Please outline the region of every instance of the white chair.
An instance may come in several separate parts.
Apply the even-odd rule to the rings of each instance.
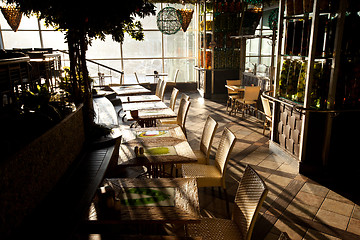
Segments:
[[[165,91],[167,84],[168,83],[164,80],[162,80],[162,81],[159,92],[159,96],[158,97],[162,100],[160,101],[164,101],[164,97]]]
[[[160,98],[161,98],[160,95],[161,88],[163,81],[162,79],[159,79],[157,85],[156,86],[155,95],[159,97]]]
[[[248,165],[246,168],[235,196],[233,213],[231,219],[209,218],[203,218],[199,224],[188,224],[188,235],[191,237],[202,237],[202,239],[211,240],[250,240],[256,220],[262,205],[267,195],[268,190],[265,184],[259,175]]]

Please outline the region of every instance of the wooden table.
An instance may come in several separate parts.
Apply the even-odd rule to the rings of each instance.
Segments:
[[[161,100],[158,96],[154,95],[135,95],[133,96],[121,96],[119,97],[122,103],[131,103],[148,102],[154,102],[161,101]]]
[[[110,186],[115,192],[115,197],[121,200],[121,206],[120,211],[113,210],[111,216],[105,215],[103,210],[109,210],[99,208],[100,193],[96,194],[90,208],[87,224],[93,225],[106,224],[112,224],[126,226],[134,223],[138,224],[175,223],[180,224],[197,223],[201,221],[200,214],[197,184],[195,179],[176,178],[172,179],[165,178],[153,179],[147,178],[143,179],[116,178],[112,179],[105,179],[102,186]],[[169,193],[166,200],[162,198],[155,198],[147,204],[141,203],[133,199],[140,197],[129,194],[131,192],[142,191],[143,188]],[[144,194],[151,198],[152,194]]]
[[[156,102],[147,102],[129,103],[124,103],[123,102],[122,107],[124,111],[138,110],[142,110],[161,109],[165,109],[169,107],[162,101],[158,101]]]
[[[144,94],[151,93],[151,90],[148,89],[140,85],[125,85],[123,86],[115,86],[109,87],[119,96],[136,95],[140,94]]]
[[[161,127],[139,128],[127,129],[122,131],[122,143],[132,144],[136,144],[150,146],[157,146],[160,144],[176,143],[184,141],[188,141],[187,140],[180,126],[175,126],[171,127]]]
[[[166,118],[172,118],[177,116],[177,114],[169,108],[164,108],[166,109],[158,109],[148,110],[150,109],[144,110],[138,110],[138,117],[135,119],[132,117],[130,111],[125,111],[126,115],[125,115],[128,121],[137,121],[138,124],[143,127],[155,127],[156,125],[156,121],[157,119]]]

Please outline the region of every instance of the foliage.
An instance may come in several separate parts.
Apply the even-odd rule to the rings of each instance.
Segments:
[[[82,0],[64,0],[60,1],[56,0],[6,0],[7,3],[14,4],[23,12],[28,15],[32,14],[36,14],[39,19],[44,19],[45,23],[65,32],[69,50],[70,68],[69,74],[71,86],[75,104],[84,104],[84,121],[85,131],[89,132],[94,125],[94,113],[92,103],[91,86],[86,63],[86,54],[87,48],[93,38],[105,39],[105,35],[111,35],[114,41],[121,42],[124,40],[124,32],[127,32],[129,35],[137,40],[143,40],[144,36],[142,26],[139,21],[135,21],[135,17],[140,17],[142,18],[151,14],[155,15],[155,6],[147,0],[141,0],[121,1],[121,6],[119,1],[103,1],[98,4]]]

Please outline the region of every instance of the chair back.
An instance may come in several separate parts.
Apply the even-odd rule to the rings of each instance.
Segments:
[[[135,71],[134,73],[135,77],[138,84],[140,84],[137,73]]]
[[[215,166],[219,169],[222,174],[222,187],[226,190],[225,181],[226,166],[230,156],[230,154],[235,144],[236,137],[235,136],[229,129],[225,127],[222,136],[220,140],[219,146],[216,153],[215,158]]]
[[[163,80],[161,79],[159,79],[157,84],[156,87],[155,95],[159,97],[160,97],[160,91]]]
[[[174,83],[176,84],[179,72],[179,68],[178,70],[177,68],[174,76]]]
[[[174,111],[176,100],[177,96],[179,92],[180,91],[176,88],[173,88],[172,94],[171,95],[169,107]]]
[[[245,240],[250,240],[257,216],[264,201],[266,197],[268,190],[265,184],[257,172],[248,165],[245,170],[240,182],[235,198],[234,203],[234,207],[232,219],[238,226]]]
[[[270,106],[269,100],[266,98],[262,96],[261,97],[262,104],[263,106],[264,112],[267,118],[271,119],[272,117]]]
[[[260,86],[245,86],[244,101],[256,101],[258,99],[260,91]]]
[[[178,111],[177,118],[177,123],[182,129],[186,137],[186,133],[185,124],[187,116],[191,102],[189,100],[181,99]]]
[[[165,80],[163,80],[160,88],[159,95],[158,97],[163,101],[164,101],[164,95],[167,83]]]
[[[204,153],[206,157],[206,164],[209,164],[209,157],[213,140],[218,124],[212,117],[208,116],[206,121],[204,127],[200,143],[200,151]]]
[[[241,85],[241,80],[226,80],[226,82],[227,84],[225,85],[239,85],[237,86]],[[227,88],[228,93],[228,97],[230,95],[238,94],[238,92],[236,91],[232,91],[231,89]]]
[[[181,100],[184,100],[182,99],[189,101],[190,100],[190,96],[189,96],[184,93],[182,93],[181,96]]]

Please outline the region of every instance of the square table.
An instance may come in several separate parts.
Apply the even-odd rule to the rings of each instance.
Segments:
[[[143,144],[149,146],[157,146],[160,144],[179,143],[177,142],[187,141],[187,140],[180,126],[174,126],[168,127],[160,126],[162,127],[139,128],[126,129],[122,130],[122,143],[131,144],[137,144],[141,145]]]
[[[119,97],[122,103],[130,103],[147,102],[157,102],[162,100],[157,96],[155,95],[135,95],[133,96],[121,96]]]
[[[174,111],[169,108],[164,108],[166,109],[148,109],[138,110],[138,116],[137,118],[133,118],[130,111],[126,111],[125,113],[127,113],[125,115],[128,121],[137,121],[138,124],[143,127],[155,127],[156,125],[156,121],[157,119],[168,118],[172,118],[177,116],[177,115]]]
[[[157,102],[148,102],[130,103],[123,103],[122,105],[123,111],[139,110],[152,109],[165,109],[169,107],[164,103],[165,102],[159,101]]]
[[[143,179],[115,178],[113,179],[105,179],[102,186],[109,186],[115,193],[115,198],[120,199],[120,211],[116,211],[112,209],[101,209],[101,194],[99,191],[95,196],[93,202],[90,207],[88,219],[86,223],[90,225],[111,224],[126,226],[126,224],[172,223],[179,224],[197,223],[201,221],[199,205],[197,184],[196,179],[174,178],[176,179],[162,178],[155,179],[147,178]],[[155,197],[152,193],[159,190],[162,192]],[[112,215],[101,214],[107,212],[107,210],[111,211]],[[160,204],[167,199],[168,203]],[[167,189],[164,194],[163,190]]]
[[[109,87],[119,96],[134,95],[142,94],[151,93],[151,90],[148,89],[140,85],[125,85],[123,86],[113,86]]]

